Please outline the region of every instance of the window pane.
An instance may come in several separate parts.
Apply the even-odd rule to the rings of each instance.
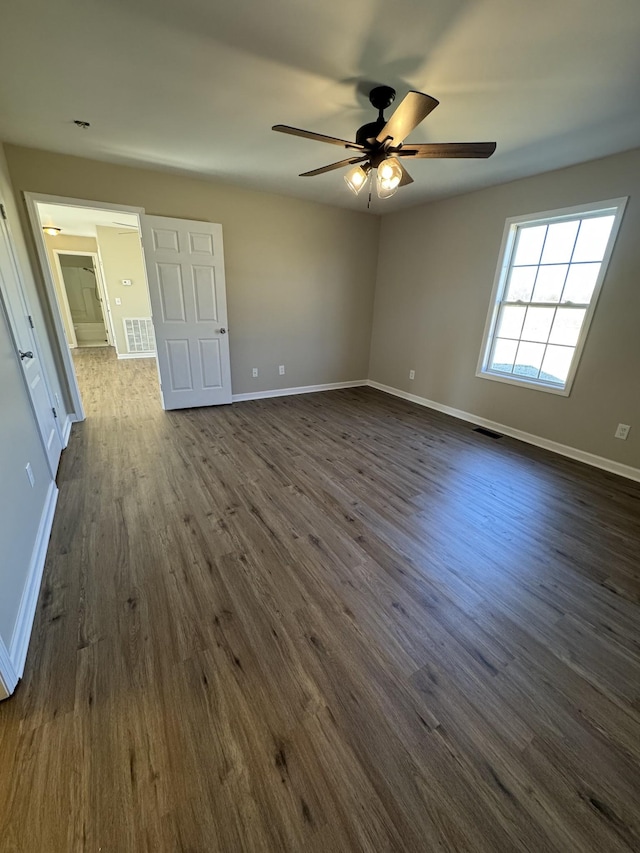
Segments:
[[[490,369],[507,373],[511,373],[518,345],[516,341],[510,340],[506,340],[498,338],[495,344],[493,357],[490,365]]]
[[[563,264],[561,265],[540,266],[539,268],[534,291],[532,301],[537,302],[551,302],[555,303],[559,302],[567,273],[568,265]]]
[[[572,346],[576,345],[584,317],[586,313],[586,309],[558,308],[549,339],[549,343]]]
[[[580,220],[565,222],[560,222],[549,226],[542,257],[541,263],[565,263],[570,261],[573,251]]]
[[[515,374],[528,377],[537,378],[545,351],[544,344],[521,342],[519,346],[513,372]]]
[[[601,263],[571,264],[562,298],[562,302],[569,302],[587,304],[590,302],[595,286],[600,269]]]
[[[538,264],[539,262],[547,227],[547,225],[532,227],[522,227],[518,229],[518,235],[517,246],[513,263],[514,266]]]
[[[553,382],[564,385],[566,381],[571,363],[574,351],[572,347],[553,346],[549,345],[546,350],[539,378],[549,382]]]
[[[601,261],[604,255],[615,216],[608,216],[586,219],[582,221],[572,261]]]
[[[506,301],[530,301],[537,270],[537,266],[513,267],[510,277],[507,292]]]
[[[546,342],[548,338],[555,312],[555,308],[528,307],[527,313],[521,337],[525,340],[530,341],[535,341]]]
[[[504,306],[501,311],[500,320],[497,333],[499,337],[506,338],[513,338],[518,339],[520,336],[526,311],[526,307],[518,307]]]

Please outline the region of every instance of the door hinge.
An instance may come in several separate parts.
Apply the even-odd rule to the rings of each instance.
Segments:
[[[28,315],[28,320],[31,328],[33,329],[35,328],[34,325],[33,320],[31,315]]]
[[[57,419],[57,412],[55,407],[52,407],[52,410],[54,418]]]
[[[6,220],[7,218],[6,211],[4,205],[5,204],[0,203],[0,213],[2,217],[2,219]]]

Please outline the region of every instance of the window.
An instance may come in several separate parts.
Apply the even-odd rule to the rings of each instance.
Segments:
[[[611,254],[626,202],[624,198],[591,205],[508,219],[506,224],[477,376],[568,395]]]

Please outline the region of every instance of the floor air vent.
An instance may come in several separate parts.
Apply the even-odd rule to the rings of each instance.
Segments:
[[[155,341],[153,325],[151,318],[124,318],[124,324],[128,350],[129,353],[151,353],[155,352]]]
[[[498,439],[503,437],[503,435],[483,427],[476,427],[472,430],[493,439]]]

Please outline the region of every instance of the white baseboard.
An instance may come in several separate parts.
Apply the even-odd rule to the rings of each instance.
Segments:
[[[0,638],[0,701],[9,697],[15,689],[19,680],[19,676],[14,667],[8,652],[2,638]]]
[[[23,674],[42,577],[58,494],[56,483],[51,482],[45,502],[32,555],[27,578],[9,648],[9,654],[13,667],[19,678]]]
[[[127,359],[150,358],[156,358],[156,352],[143,352],[141,353],[117,353],[117,359],[122,360]]]
[[[74,416],[68,414],[62,428],[62,437],[63,449],[68,446],[69,439]]]
[[[366,386],[369,383],[365,379],[350,381],[307,386],[293,387],[235,394],[232,395],[232,402],[237,402],[293,395],[312,393],[316,392]]]
[[[640,482],[640,469],[630,466],[553,441],[503,424],[480,417],[468,412],[462,411],[372,380],[368,380],[368,385],[381,391],[417,404],[452,416],[459,419],[487,428],[527,443],[592,466],[624,477],[635,481]]]

